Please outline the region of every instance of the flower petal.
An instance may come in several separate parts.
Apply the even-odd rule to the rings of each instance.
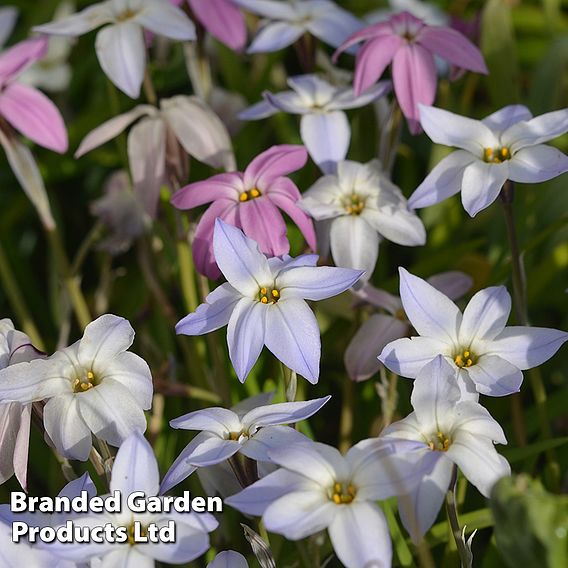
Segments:
[[[413,208],[421,208],[436,204],[456,194],[461,190],[464,169],[476,159],[469,152],[462,150],[458,150],[453,152],[444,158],[437,164],[409,198],[408,203],[408,207]]]
[[[245,45],[247,38],[247,33],[245,19],[235,4],[227,0],[209,0],[207,3],[200,0],[189,0],[192,12],[196,18],[200,21],[210,34],[235,51],[240,51]]]
[[[236,163],[229,134],[224,124],[208,105],[195,96],[178,95],[168,99],[162,99],[160,105],[163,115],[169,126],[186,152],[198,160],[218,169],[222,168],[228,171],[236,170]]]
[[[276,145],[261,153],[249,164],[244,173],[244,186],[249,189],[256,186],[262,190],[267,189],[270,182],[281,176],[286,175],[303,167],[307,160],[307,153],[305,148],[300,145]]]
[[[138,105],[132,110],[114,117],[100,125],[88,134],[82,141],[79,147],[75,153],[75,158],[79,158],[93,149],[116,137],[137,119],[145,115],[154,113],[154,108],[149,105]]]
[[[473,284],[473,279],[468,275],[459,271],[447,271],[435,275],[427,279],[428,282],[445,295],[452,300],[461,298],[470,290]]]
[[[453,428],[456,430],[466,430],[476,436],[484,436],[495,442],[502,444],[508,444],[503,430],[499,423],[491,417],[487,409],[475,402],[470,401],[458,402],[455,408],[455,415]]]
[[[376,209],[370,207],[366,207],[361,215],[381,235],[390,241],[406,246],[417,246],[426,244],[426,231],[420,218],[413,212],[408,210],[403,206],[389,206]]]
[[[502,135],[501,139],[503,145],[509,147],[512,154],[528,146],[534,146],[540,144],[564,134],[568,131],[568,109],[563,109],[557,111],[551,112],[538,116],[527,121],[518,122],[509,127]]]
[[[568,333],[559,330],[535,327],[511,326],[504,329],[488,346],[486,354],[494,354],[508,361],[517,368],[524,370],[538,366],[551,358],[568,339]]]
[[[509,175],[509,167],[508,163],[495,164],[479,161],[475,161],[465,168],[462,181],[462,201],[464,208],[468,213],[472,217],[493,203],[497,198],[503,186]]]
[[[484,60],[483,56],[477,47],[462,34],[456,30],[449,27],[441,26],[424,26],[420,32],[417,41],[431,52],[459,68],[466,69],[480,73],[487,74],[488,70]]]
[[[16,83],[12,83],[3,88],[0,94],[0,113],[13,127],[38,144],[42,146],[60,153],[66,152],[68,145],[67,133],[63,119],[58,109],[43,93],[32,87]]]
[[[344,357],[345,365],[350,378],[355,381],[363,381],[377,373],[380,367],[380,363],[377,357],[388,343],[405,336],[408,332],[408,324],[390,316],[381,314],[373,314],[361,326],[347,347]]]
[[[372,502],[355,502],[349,505],[339,507],[329,527],[329,534],[335,552],[340,561],[348,568],[356,568],[364,566],[372,566],[378,568],[387,568],[391,566],[392,560],[392,545],[388,525],[381,509]]]
[[[141,11],[137,13],[133,20],[135,22],[156,34],[173,39],[189,41],[196,39],[195,27],[193,23],[181,9],[173,5],[169,2],[143,2]]]
[[[143,410],[123,384],[107,377],[101,384],[84,392],[77,394],[78,399],[77,403],[81,415],[87,425],[94,434],[115,447],[119,447],[128,436],[137,431],[142,432],[146,431],[146,420]]]
[[[302,140],[315,163],[319,166],[323,173],[333,173],[336,168],[336,163],[342,160],[346,157],[351,136],[351,131],[347,117],[343,111],[338,111],[312,113],[303,115],[300,123]]]
[[[218,219],[216,219],[213,243],[215,259],[221,271],[232,286],[244,295],[251,297],[256,296],[260,288],[272,282],[272,275],[266,258],[260,251],[257,243],[244,235],[242,231]]]
[[[109,3],[102,2],[93,6],[89,6],[78,13],[70,15],[62,19],[38,26],[34,26],[33,31],[50,35],[59,35],[75,37],[85,34],[106,23],[113,21],[113,14]]]
[[[322,4],[321,8],[312,18],[307,21],[306,26],[307,30],[313,35],[322,41],[334,47],[338,47],[349,37],[363,27],[363,23],[349,12],[340,8],[336,3],[326,2]]]
[[[499,146],[499,141],[487,125],[480,121],[461,116],[439,108],[419,104],[421,126],[433,142],[466,150],[481,159],[483,155],[484,148],[493,148]]]
[[[370,87],[380,78],[391,61],[403,44],[402,39],[397,35],[386,35],[377,39],[372,39],[359,50],[356,56],[356,62],[353,86],[354,92],[356,96],[360,95]]]
[[[248,564],[244,556],[237,552],[230,550],[226,550],[221,552],[216,555],[212,562],[207,565],[207,568],[248,568]]]
[[[400,296],[407,316],[420,335],[435,338],[452,344],[458,337],[458,330],[462,320],[462,315],[457,306],[447,297],[425,281],[400,267]]]
[[[287,227],[281,214],[275,204],[265,196],[262,196],[239,204],[238,211],[238,215],[239,223],[242,228],[245,235],[258,243],[261,251],[269,257],[280,256],[289,253],[290,247],[287,237]]]
[[[330,245],[335,266],[365,271],[364,280],[370,279],[374,271],[379,251],[379,236],[376,230],[359,215],[345,215],[332,220],[330,232]]]
[[[240,381],[244,382],[250,371],[256,362],[262,350],[265,339],[265,319],[267,315],[267,306],[257,301],[244,297],[236,304],[228,323],[227,340],[231,362]]]
[[[508,105],[484,118],[481,122],[492,130],[502,132],[504,131],[517,122],[526,121],[530,120],[533,116],[529,109],[523,105]]]
[[[207,296],[204,303],[199,305],[195,312],[189,314],[176,324],[176,333],[186,335],[202,335],[216,330],[228,324],[230,318],[235,305],[240,300],[241,296],[230,284],[226,283],[218,287]]]
[[[238,188],[242,183],[238,173],[221,173],[213,176],[205,180],[192,183],[185,186],[178,190],[171,198],[171,202],[177,209],[190,209],[220,199],[229,199],[234,200],[238,195]]]
[[[92,446],[92,435],[82,416],[78,406],[77,395],[69,393],[49,399],[44,407],[43,412],[43,421],[46,432],[60,454],[66,457],[83,461],[87,460]]]
[[[247,50],[248,54],[277,51],[294,43],[305,32],[302,26],[292,24],[285,22],[271,22],[262,27]]]
[[[562,174],[568,171],[568,157],[557,149],[551,146],[545,145],[537,145],[528,148],[524,148],[515,153],[509,162],[509,178],[513,181],[521,183],[538,183],[549,180]]]
[[[78,354],[79,361],[85,366],[91,366],[95,367],[99,361],[102,367],[107,360],[125,351],[132,345],[135,333],[129,322],[125,319],[112,314],[106,314],[101,316],[94,321],[87,325],[79,345]]]
[[[292,427],[288,426],[270,426],[261,428],[251,437],[241,445],[241,451],[242,454],[258,462],[271,462],[270,452],[276,449],[294,444],[305,443],[311,440]]]
[[[345,291],[355,284],[362,275],[361,271],[332,267],[299,266],[282,272],[278,276],[275,283],[280,290],[283,299],[293,298],[313,300],[322,300],[339,294]]]
[[[48,48],[48,39],[44,37],[34,38],[22,41],[0,53],[0,76],[4,85],[11,79],[20,74],[32,64],[46,55]]]
[[[445,354],[453,347],[439,340],[423,337],[413,337],[400,339],[387,344],[378,357],[378,358],[387,368],[399,375],[410,378],[415,378],[424,366],[431,361],[439,354]]]
[[[110,485],[110,491],[120,490],[124,498],[135,491],[143,491],[147,497],[158,495],[159,477],[158,465],[152,448],[149,443],[140,432],[135,432],[123,441],[118,451],[113,464]]]
[[[458,432],[446,453],[447,457],[456,463],[464,475],[485,497],[489,497],[491,489],[495,482],[502,477],[510,475],[511,471],[509,464],[505,458],[497,453],[492,441],[483,438],[462,430]]]
[[[243,426],[248,429],[250,427],[260,428],[262,427],[294,423],[308,418],[320,410],[330,399],[331,395],[321,398],[307,401],[279,403],[258,407],[247,413],[242,419]]]
[[[264,340],[267,347],[281,362],[291,369],[304,377],[312,384],[317,383],[319,376],[319,365],[321,349],[319,326],[313,313],[307,304],[302,299],[296,298],[282,299],[277,303],[267,307],[266,314],[266,336]]]
[[[434,59],[431,53],[418,44],[406,44],[399,49],[393,58],[392,71],[394,90],[401,109],[408,122],[411,133],[416,134],[420,131],[420,119],[419,104],[431,105],[434,101],[437,83],[437,74]]]
[[[229,432],[239,432],[242,428],[241,422],[237,414],[231,410],[220,407],[211,407],[191,412],[170,421],[170,426],[175,429],[194,430],[202,430],[216,434],[219,437],[224,438]]]
[[[131,98],[138,98],[143,79],[146,63],[146,53],[142,28],[131,20],[120,23],[106,26],[97,33],[95,46],[98,59],[103,70],[113,84]]]
[[[337,91],[330,103],[326,105],[326,110],[330,111],[335,110],[353,109],[362,107],[376,100],[386,94],[391,90],[392,86],[390,81],[382,81],[365,90],[366,91],[357,97],[352,88],[344,88]]]
[[[484,339],[490,341],[503,331],[508,320],[511,309],[511,297],[504,286],[496,286],[481,290],[474,295],[463,312],[463,317],[459,332],[459,344],[466,346],[470,345],[473,340],[478,339]]]

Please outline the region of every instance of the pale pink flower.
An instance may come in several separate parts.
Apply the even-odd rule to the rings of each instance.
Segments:
[[[218,279],[221,273],[216,263],[213,250],[213,233],[216,218],[220,218],[229,224],[241,228],[246,235],[257,242],[261,251],[269,256],[282,256],[289,252],[286,224],[279,209],[283,211],[298,225],[311,249],[315,250],[315,233],[311,219],[296,205],[301,196],[298,188],[286,175],[303,167],[307,160],[307,152],[304,147],[297,145],[277,145],[258,155],[243,172],[222,173],[188,185],[179,190],[172,198],[173,205],[180,209],[189,209],[213,202],[203,215],[196,229],[193,244],[193,258],[198,271],[212,279]]]
[[[434,102],[437,84],[437,75],[434,57],[436,55],[458,67],[481,73],[488,73],[483,57],[478,48],[459,32],[446,26],[431,26],[407,12],[393,15],[389,20],[369,26],[355,33],[342,44],[334,56],[360,42],[366,42],[357,54],[354,81],[355,94],[358,95],[376,82],[384,72],[387,66],[392,62],[392,75],[395,93],[401,109],[408,122],[410,131],[415,135],[420,132],[418,103],[430,105]]]

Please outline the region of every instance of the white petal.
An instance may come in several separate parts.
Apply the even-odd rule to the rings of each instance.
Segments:
[[[265,339],[265,323],[267,315],[267,306],[257,301],[246,298],[242,298],[235,306],[229,321],[227,331],[227,340],[231,362],[240,381],[244,382],[250,371],[256,362],[262,350]]]
[[[379,247],[379,236],[375,229],[360,216],[356,215],[346,215],[332,221],[330,235],[330,242],[333,259],[336,266],[366,271],[363,280],[371,279],[378,257]]]
[[[342,563],[348,568],[357,568],[368,566],[379,568],[390,568],[392,561],[392,545],[388,526],[382,510],[373,503],[356,501],[349,505],[340,505],[329,527],[329,534],[335,552]]]
[[[267,100],[263,100],[249,107],[248,107],[240,112],[236,117],[240,120],[256,120],[263,119],[278,113],[281,109],[276,108]]]
[[[519,149],[529,146],[535,146],[562,135],[568,131],[568,108],[548,113],[536,117],[526,122],[519,122],[513,125],[504,132],[501,138],[502,144],[505,146],[510,147],[511,153],[515,154]]]
[[[332,521],[337,507],[322,491],[315,491],[294,491],[286,494],[268,506],[263,516],[264,523],[268,531],[283,535],[290,540],[298,540],[325,529]]]
[[[414,382],[414,386],[411,397],[411,402],[418,419],[425,431],[432,430],[443,431],[442,426],[452,414],[456,403],[460,398],[460,390],[457,383],[458,377],[457,370],[445,360],[442,355],[438,355],[433,361],[422,368]]]
[[[261,288],[272,282],[272,275],[266,258],[260,251],[256,242],[244,235],[242,231],[217,219],[215,223],[214,237],[213,242],[216,261],[220,269],[231,285],[244,295],[251,297],[256,296]]]
[[[486,353],[500,356],[522,370],[529,369],[539,365],[551,358],[556,352],[568,339],[568,333],[553,329],[534,327],[512,326],[507,328],[489,344]]]
[[[427,279],[426,281],[452,300],[461,298],[473,287],[473,280],[471,276],[459,271],[447,271],[435,275]]]
[[[237,552],[231,550],[227,550],[221,552],[216,555],[212,562],[207,565],[207,568],[248,568],[248,564],[244,556]]]
[[[469,432],[475,436],[483,436],[495,442],[502,444],[508,444],[503,430],[497,421],[493,419],[487,410],[479,404],[471,401],[465,401],[457,404],[455,408],[455,415],[453,425],[453,429],[458,430],[464,430]]]
[[[306,302],[300,299],[293,298],[282,300],[266,308],[266,335],[264,340],[267,347],[274,355],[288,367],[305,378],[313,384],[317,383],[319,376],[319,365],[321,348],[319,327],[316,318]]]
[[[407,316],[420,335],[435,338],[452,344],[457,339],[459,327],[462,319],[462,315],[457,306],[447,297],[425,281],[400,267],[400,296]]]
[[[154,106],[146,105],[138,105],[132,110],[114,117],[100,125],[88,134],[82,141],[79,147],[75,153],[75,158],[78,158],[95,148],[116,137],[137,119],[145,115],[150,115],[155,112]]]
[[[282,2],[279,0],[233,0],[234,3],[248,11],[265,17],[265,18],[278,20],[281,19],[285,20],[294,19],[297,14],[295,6],[287,2]]]
[[[44,226],[48,229],[55,229],[55,222],[53,218],[47,194],[43,180],[35,160],[29,148],[18,139],[17,136],[7,136],[1,128],[0,131],[0,143],[4,149],[10,166],[22,188],[36,209]]]
[[[432,141],[443,145],[461,148],[480,158],[483,156],[484,149],[497,147],[499,142],[491,130],[480,121],[461,116],[439,108],[419,104],[421,126]]]
[[[73,14],[60,20],[38,26],[34,26],[33,31],[48,34],[68,36],[80,36],[106,23],[113,21],[113,15],[108,2],[102,2],[87,8],[76,14]]]
[[[91,366],[96,367],[99,363],[102,367],[108,360],[125,351],[132,345],[135,333],[127,319],[110,314],[105,314],[86,326],[83,336],[79,344],[78,357],[80,363],[87,367]]]
[[[242,444],[241,453],[246,456],[256,461],[263,462],[271,462],[270,452],[277,448],[286,447],[293,444],[305,443],[311,440],[292,427],[286,426],[268,426],[260,429],[255,434]]]
[[[436,519],[444,501],[450,482],[452,470],[452,462],[439,452],[432,452],[432,454],[439,454],[434,461],[432,469],[423,479],[416,489],[407,495],[399,497],[398,504],[401,521],[410,535],[414,543],[418,544],[424,535],[430,528]]]
[[[436,204],[454,195],[460,191],[462,184],[463,173],[466,167],[476,159],[473,155],[464,150],[456,150],[444,158],[437,164],[409,198],[408,205],[411,208],[421,208]]]
[[[493,340],[498,334],[502,332],[507,322],[511,308],[511,298],[507,290],[504,286],[496,286],[481,290],[474,295],[468,304],[464,311],[459,333],[459,344],[465,347],[470,346],[472,341],[478,338],[480,339]]]
[[[243,416],[257,407],[271,404],[275,395],[275,391],[271,391],[265,392],[247,398],[240,401],[236,404],[232,406],[230,410],[237,414],[241,420]]]
[[[384,237],[390,241],[406,246],[413,246],[424,245],[426,242],[426,230],[421,220],[415,213],[408,210],[404,207],[397,207],[389,206],[376,209],[370,207],[366,207],[361,215],[368,223]]]
[[[349,147],[351,132],[347,117],[343,111],[337,110],[330,112],[318,112],[303,115],[300,123],[302,139],[311,157],[324,173],[333,173],[336,167],[336,163],[345,159]]]
[[[503,132],[515,123],[523,121],[527,121],[531,119],[532,115],[529,109],[523,105],[508,105],[484,118],[481,122],[494,131]]]
[[[235,305],[242,297],[230,284],[224,283],[206,296],[205,303],[199,305],[195,312],[189,314],[176,324],[176,333],[186,335],[200,335],[209,333],[227,325]]]
[[[122,443],[116,455],[112,469],[112,474],[110,484],[110,491],[119,490],[125,498],[134,491],[143,491],[147,497],[158,495],[159,477],[158,465],[151,446],[141,433],[135,432]]]
[[[127,389],[121,384],[107,377],[101,384],[84,392],[76,394],[78,406],[81,414],[87,425],[95,435],[116,447],[120,446],[127,437],[136,431],[144,432],[146,428],[146,419],[143,411]]]
[[[539,183],[556,177],[568,171],[568,157],[557,149],[546,145],[538,145],[527,148],[524,148],[514,154],[509,163],[509,178],[514,181],[522,183]]]
[[[449,458],[456,463],[464,475],[485,497],[489,497],[491,489],[495,482],[505,476],[510,475],[511,469],[506,459],[498,454],[492,442],[486,438],[482,438],[465,431],[459,431],[446,453]]]
[[[338,47],[351,35],[363,27],[363,23],[349,12],[340,8],[339,6],[331,2],[324,2],[319,4],[314,3],[319,10],[307,21],[306,26],[309,32],[322,41],[334,47]]]
[[[73,459],[84,461],[88,458],[92,443],[91,433],[80,413],[77,402],[77,395],[67,394],[52,398],[46,404],[43,411],[43,420],[46,432],[61,455]]]
[[[131,98],[138,98],[143,79],[146,63],[146,55],[143,32],[141,27],[132,21],[128,21],[107,26],[98,32],[95,46],[98,59],[103,70],[113,84]]]
[[[323,406],[331,398],[331,394],[325,397],[308,401],[279,403],[255,408],[244,416],[242,420],[243,426],[247,429],[250,427],[260,428],[262,427],[294,423],[308,418],[320,410]]]
[[[242,427],[241,421],[235,412],[221,407],[212,407],[192,412],[170,421],[171,428],[190,430],[204,430],[216,434],[220,437],[224,437],[231,432],[239,432]]]
[[[268,506],[281,497],[290,492],[301,490],[317,490],[319,486],[314,482],[296,473],[291,472],[284,469],[279,469],[263,478],[236,494],[226,499],[225,503],[242,512],[249,515],[259,516],[263,515]]]
[[[472,163],[464,169],[462,181],[462,201],[464,208],[468,213],[472,217],[493,203],[497,198],[509,174],[509,166],[507,162],[499,164],[486,163],[480,160]]]
[[[474,365],[468,368],[466,372],[474,383],[477,391],[485,395],[492,396],[505,396],[519,391],[523,380],[523,375],[519,368],[498,355],[482,355]]]
[[[127,146],[130,170],[134,187],[134,191],[137,201],[141,202],[145,211],[153,220],[156,216],[161,187],[166,183],[166,126],[162,118],[146,118],[139,122],[130,130],[127,140]]]
[[[221,438],[216,435],[204,432],[201,432],[186,446],[169,470],[167,476],[172,482],[175,477],[175,483],[169,485],[169,488],[185,479],[196,467],[205,467],[217,464],[224,461],[229,458],[240,450],[241,444],[237,441]],[[166,483],[166,477],[162,484],[162,491],[167,490],[163,487]]]
[[[229,134],[224,124],[208,105],[195,96],[186,96],[180,95],[171,98],[162,100],[160,104],[166,121],[187,153],[199,160],[215,168],[231,171],[236,169],[235,159]]]
[[[453,346],[438,340],[424,337],[412,337],[399,339],[388,344],[383,350],[378,357],[381,362],[389,369],[399,375],[410,378],[415,378],[424,366],[433,360],[437,355],[441,354],[448,355]]]
[[[195,27],[193,23],[181,9],[168,2],[145,2],[141,11],[135,16],[134,21],[156,34],[173,39],[182,40],[196,40]]]
[[[283,22],[269,23],[262,27],[247,50],[247,53],[260,53],[277,51],[294,43],[304,32],[304,28],[300,26]]]
[[[304,101],[300,95],[294,91],[286,91],[274,94],[269,91],[264,91],[263,95],[272,108],[291,114],[299,114],[304,115],[312,110],[310,106],[308,105],[309,101]],[[290,84],[291,79],[289,81]]]
[[[358,108],[366,105],[376,100],[391,90],[391,83],[388,81],[380,81],[366,90],[360,96],[355,96],[352,88],[351,87],[338,90],[331,101],[326,107],[327,110],[338,110]]]

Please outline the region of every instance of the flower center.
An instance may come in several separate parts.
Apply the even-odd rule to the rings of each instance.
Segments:
[[[239,201],[242,202],[246,202],[246,201],[260,197],[262,193],[258,188],[254,187],[248,191],[244,191],[240,193],[239,197]]]
[[[338,505],[343,504],[348,504],[352,503],[356,495],[357,491],[356,487],[350,484],[336,482],[333,486],[330,493],[330,498],[334,503]]]
[[[492,148],[484,148],[483,156],[483,160],[488,163],[501,163],[511,158],[511,153],[509,147],[501,147],[496,149]]]
[[[73,389],[74,393],[80,393],[88,391],[100,382],[92,371],[88,371],[81,376],[76,378],[73,382]]]
[[[342,204],[347,214],[352,215],[360,215],[365,207],[366,198],[359,196],[357,193],[353,192],[350,196],[345,198]]]
[[[434,451],[443,451],[443,452],[447,451],[451,444],[451,439],[439,430],[435,436],[431,437],[427,444],[430,449]]]
[[[133,18],[137,15],[136,11],[129,9],[127,9],[122,12],[115,17],[118,22],[122,22],[127,21]]]
[[[236,441],[241,442],[248,439],[250,437],[250,433],[247,431],[240,430],[242,431],[232,431],[227,434],[226,437],[227,440]]]
[[[135,535],[135,526],[134,521],[127,527],[128,538],[127,543],[132,546],[136,544]],[[147,532],[147,527],[143,526],[140,526],[139,537],[146,537],[148,533]]]
[[[264,304],[272,303],[273,304],[277,303],[280,298],[280,291],[275,288],[269,288],[263,287],[259,289],[259,301]]]
[[[454,360],[455,364],[460,368],[469,367],[476,364],[477,360],[477,356],[467,349],[463,349],[465,350],[459,352],[455,355]]]

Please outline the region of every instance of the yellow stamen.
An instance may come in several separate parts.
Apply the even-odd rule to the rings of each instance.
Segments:
[[[439,431],[436,434],[435,438],[432,438],[427,444],[430,449],[434,451],[442,451],[446,452],[449,448],[451,444],[450,440],[443,432]]]
[[[259,301],[264,304],[272,303],[273,304],[277,302],[280,298],[280,292],[278,289],[272,288],[263,287],[259,289]]]
[[[252,188],[249,193],[252,198],[256,198],[260,196],[261,194],[261,192],[256,188]]]
[[[490,163],[501,163],[511,158],[511,153],[509,147],[501,147],[496,149],[487,147],[483,151],[483,161]]]
[[[248,193],[246,192],[242,192],[239,196],[239,200],[240,202],[244,202],[248,200]]]
[[[477,359],[476,355],[466,349],[456,355],[454,359],[455,364],[460,368],[466,368],[470,367],[476,363]]]
[[[259,197],[263,194],[262,193],[258,188],[254,187],[250,189],[251,190],[241,192],[239,196],[239,201],[241,202],[245,202],[251,199],[254,199]]]
[[[262,296],[260,299],[261,303],[266,304],[268,303],[268,298],[266,296]]]
[[[333,502],[338,505],[343,504],[348,504],[352,503],[356,495],[357,491],[355,486],[349,484],[346,488],[344,483],[335,482],[330,497]]]
[[[280,296],[280,294],[278,290],[274,289],[271,292],[272,297],[276,299],[278,299]]]

